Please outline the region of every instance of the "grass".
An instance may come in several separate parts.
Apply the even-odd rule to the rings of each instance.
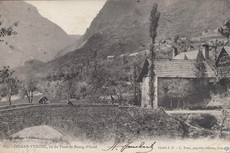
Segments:
[[[37,95],[39,96],[34,96],[33,101],[33,103],[32,104],[28,103],[28,102],[27,98],[21,98],[16,100],[12,100],[12,102],[11,106],[10,106],[8,101],[0,101],[0,110],[3,109],[13,108],[18,107],[30,105],[34,104],[38,104],[39,99],[44,95]],[[49,99],[53,99],[49,96],[45,96]],[[55,100],[55,102],[51,100],[50,102],[53,103],[57,102]]]

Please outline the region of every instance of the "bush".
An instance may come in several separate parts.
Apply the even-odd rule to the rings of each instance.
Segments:
[[[194,106],[192,107],[187,108],[190,110],[209,110],[222,109],[222,107],[220,106]]]
[[[208,114],[198,114],[194,115],[190,115],[188,118],[188,123],[194,126],[197,126],[205,128],[210,130],[218,124],[218,122],[215,116]]]

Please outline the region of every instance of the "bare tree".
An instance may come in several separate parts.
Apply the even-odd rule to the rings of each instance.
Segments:
[[[155,40],[157,36],[157,32],[158,24],[160,16],[160,12],[158,12],[158,4],[154,4],[154,5],[151,12],[150,19],[150,36],[152,40],[152,42],[150,46],[150,59],[151,61],[149,75],[150,79],[149,80],[149,90],[150,102],[149,102],[152,109],[154,106],[153,104],[155,96],[154,95],[155,91],[154,86],[155,75],[154,71],[155,67],[154,63],[155,61],[155,51],[154,47],[155,43]]]

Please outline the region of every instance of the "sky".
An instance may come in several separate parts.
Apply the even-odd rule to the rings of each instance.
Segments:
[[[36,7],[41,15],[46,18],[50,20],[58,25],[65,31],[69,34],[79,35],[83,35],[88,27],[89,27],[91,22],[96,16],[99,12],[105,3],[107,1],[105,0],[57,0],[59,1],[53,0],[45,0],[39,1],[41,0],[34,1],[36,0],[29,0],[31,1],[26,1],[26,2],[31,4]]]

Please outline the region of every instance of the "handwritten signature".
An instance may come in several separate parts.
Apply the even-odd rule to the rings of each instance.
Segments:
[[[117,150],[119,148],[120,148],[120,152],[122,152],[127,149],[135,148],[148,149],[147,151],[139,152],[135,152],[138,153],[147,153],[152,151],[154,146],[156,143],[157,142],[154,142],[150,145],[149,146],[145,145],[145,142],[141,142],[140,145],[130,145],[134,142],[133,141],[129,139],[125,145],[118,145],[120,144],[120,140],[116,140],[114,144],[110,147],[107,149],[102,151],[106,151]]]

